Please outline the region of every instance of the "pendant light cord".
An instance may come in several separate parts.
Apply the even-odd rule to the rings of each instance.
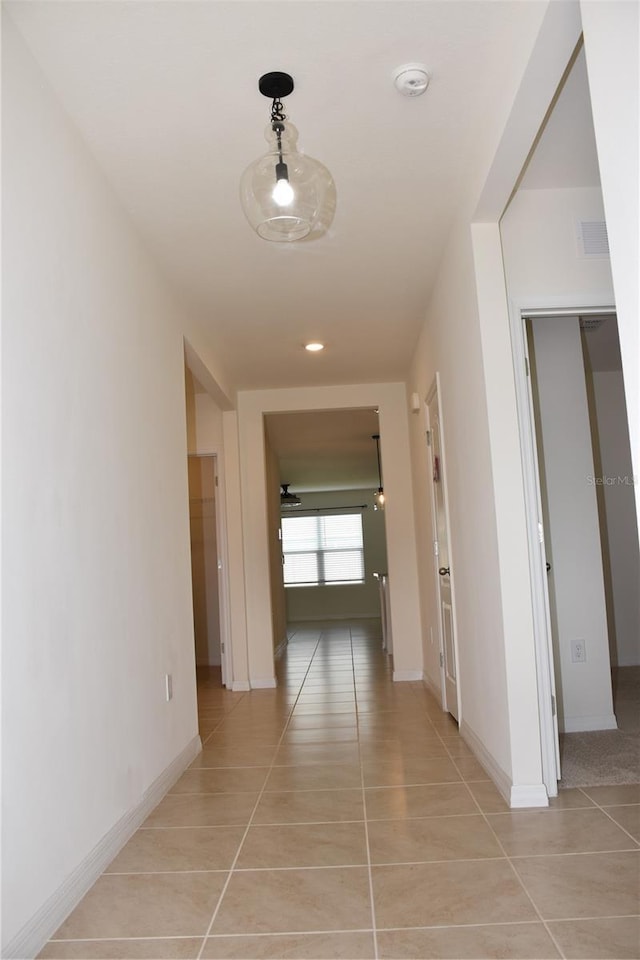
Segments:
[[[276,133],[279,164],[283,164],[282,143],[282,133],[284,129],[284,122],[286,119],[283,103],[278,96],[273,99],[271,110],[271,123],[273,131]]]
[[[286,115],[284,112],[284,107],[280,98],[276,97],[273,101],[271,109],[271,123],[286,121]]]

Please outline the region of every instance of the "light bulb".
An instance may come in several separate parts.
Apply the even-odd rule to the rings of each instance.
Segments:
[[[289,179],[279,179],[273,189],[272,196],[274,202],[280,206],[289,206],[292,202],[294,198],[294,192],[288,180]]]

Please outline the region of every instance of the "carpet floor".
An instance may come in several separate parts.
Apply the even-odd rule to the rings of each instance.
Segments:
[[[560,782],[561,788],[627,784],[640,782],[640,667],[623,667],[613,671],[614,706],[619,729],[579,733],[561,734],[560,742],[562,778]]]
[[[562,787],[581,787],[635,783],[640,781],[640,735],[636,733],[626,733],[621,730],[612,730],[583,733],[563,734],[560,739],[561,755]]]

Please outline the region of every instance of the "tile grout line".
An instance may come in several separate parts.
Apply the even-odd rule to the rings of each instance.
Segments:
[[[377,929],[377,923],[374,893],[372,867],[367,816],[367,809],[363,759],[361,748],[359,732],[359,723],[358,702],[355,678],[355,667],[353,663],[353,639],[351,629],[349,630],[351,645],[352,667],[354,675],[354,688],[356,704],[356,719],[358,726],[358,749],[361,783],[363,811],[368,880],[374,954],[375,960],[379,959],[379,953]]]
[[[487,814],[483,811],[473,793],[465,781],[465,785],[474,801],[477,805],[483,818],[485,823],[493,835],[519,885],[558,952],[559,956],[562,960],[566,960],[566,955],[537,906],[533,898],[527,889],[515,866],[507,852],[503,844],[501,839],[493,828]],[[457,770],[458,768],[454,758],[452,758]]]
[[[234,870],[251,827],[258,807],[264,793],[269,776],[274,766],[275,757],[284,737],[291,716],[295,707],[295,702],[289,711],[286,722],[264,782],[250,816],[229,871],[210,921],[203,938],[196,960],[202,960],[202,956],[207,941],[219,912],[233,875]],[[314,652],[320,642],[319,636]],[[303,679],[298,696],[304,684]]]
[[[506,920],[483,923],[445,924],[435,924],[419,926],[414,925],[401,927],[393,926],[379,927],[380,931],[387,932],[417,930],[445,930],[474,929],[480,927],[495,927],[510,926],[514,927],[537,923],[535,920],[517,921]],[[263,938],[286,936],[302,936],[323,934],[366,933],[372,932],[370,928],[349,928],[345,929],[300,931],[300,930],[269,932],[257,934],[237,933],[212,934],[206,939],[237,938],[251,936]],[[133,937],[109,937],[53,938],[48,942],[63,943],[106,942],[159,940],[179,940],[188,939],[201,940],[202,934],[182,934],[176,935]],[[551,920],[555,923],[578,922],[596,920],[637,919],[638,913],[589,916],[578,916]]]
[[[598,809],[621,830],[629,836],[636,846],[634,849],[640,849],[640,841],[630,833],[631,832],[617,822],[613,816],[609,813],[607,809],[585,793],[585,796],[587,796],[595,806],[596,809]],[[610,804],[607,806],[638,806],[638,804]]]
[[[246,693],[243,692],[240,696],[236,703],[234,703],[229,711],[224,711],[223,715],[215,726],[213,730],[201,740],[203,749],[210,738],[217,731],[219,726],[225,722],[226,716],[232,714],[237,708],[245,697]],[[200,721],[199,708],[198,710],[198,724]],[[197,678],[196,680],[196,692],[197,690]]]

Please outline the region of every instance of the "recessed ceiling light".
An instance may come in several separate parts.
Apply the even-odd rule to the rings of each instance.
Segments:
[[[319,342],[310,342],[305,345],[305,349],[310,352],[318,352],[324,350],[324,344]]]

